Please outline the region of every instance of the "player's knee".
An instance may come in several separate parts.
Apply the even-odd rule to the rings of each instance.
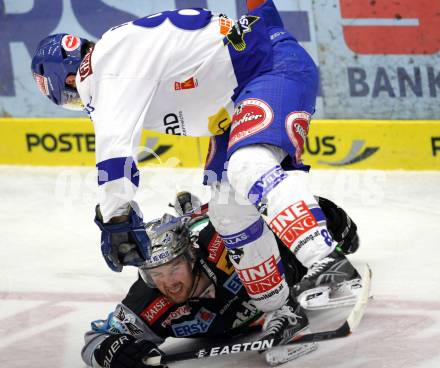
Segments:
[[[229,160],[228,169],[228,180],[235,191],[245,198],[248,198],[251,188],[265,175],[273,171],[276,167],[282,170],[279,166],[286,154],[283,150],[277,147],[268,145],[251,145],[239,149],[232,154]]]
[[[229,223],[231,220],[228,214],[228,209],[220,203],[218,197],[213,196],[209,203],[209,218],[217,232],[220,232],[222,228],[228,227]]]
[[[240,196],[236,194],[234,190],[229,183],[223,183],[219,185],[212,187],[212,196],[209,205],[209,213],[211,222],[217,231],[222,234],[228,234],[240,231],[248,226],[259,218],[259,214],[253,206],[251,205],[244,199],[237,201]]]
[[[248,147],[244,147],[246,148],[239,149],[232,154],[229,160],[227,173],[228,179],[232,187],[239,193],[246,198],[246,187],[248,186],[249,178],[249,166],[253,164],[249,156],[248,151],[249,153]]]

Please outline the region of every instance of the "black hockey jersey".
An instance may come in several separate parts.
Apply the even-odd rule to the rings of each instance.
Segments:
[[[222,337],[242,333],[259,324],[263,314],[254,305],[229,261],[227,251],[221,238],[215,231],[210,222],[198,235],[199,255],[195,265],[199,272],[204,272],[211,281],[211,285],[213,297],[200,297],[189,300],[185,303],[174,303],[165,296],[157,289],[148,287],[141,277],[134,283],[126,297],[106,319],[93,322],[91,331],[87,332],[85,337],[86,343],[83,349],[82,354],[84,361],[90,365],[94,349],[111,333],[124,333],[132,335],[139,339],[145,339],[160,344],[168,337]],[[304,268],[298,263],[293,255],[284,246],[280,246],[287,282],[291,285],[299,280],[305,272]]]

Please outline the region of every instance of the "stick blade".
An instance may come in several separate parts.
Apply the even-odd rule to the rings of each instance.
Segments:
[[[355,330],[359,325],[363,317],[366,307],[368,303],[368,299],[370,294],[371,286],[372,273],[370,268],[368,264],[365,264],[364,269],[362,273],[362,290],[358,298],[356,303],[347,319],[348,324],[351,332],[355,331]]]

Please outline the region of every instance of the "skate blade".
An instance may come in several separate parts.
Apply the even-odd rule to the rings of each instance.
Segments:
[[[362,283],[361,278],[338,284],[332,287],[328,285],[327,286],[323,286],[308,290],[298,296],[298,301],[305,310],[316,310],[336,308],[354,305],[362,288]]]
[[[277,366],[298,358],[311,352],[312,352],[318,348],[318,344],[315,342],[311,342],[313,343],[309,343],[294,345],[283,345],[277,346],[268,350],[264,353],[266,362],[271,366]]]

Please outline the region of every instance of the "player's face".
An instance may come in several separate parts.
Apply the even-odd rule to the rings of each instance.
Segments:
[[[71,87],[74,88],[76,88],[76,76],[74,75],[68,75],[66,78],[65,83]]]
[[[182,256],[181,256],[166,264],[150,270],[150,275],[158,289],[171,300],[176,303],[182,303],[188,300],[194,283],[194,278],[190,263]]]

